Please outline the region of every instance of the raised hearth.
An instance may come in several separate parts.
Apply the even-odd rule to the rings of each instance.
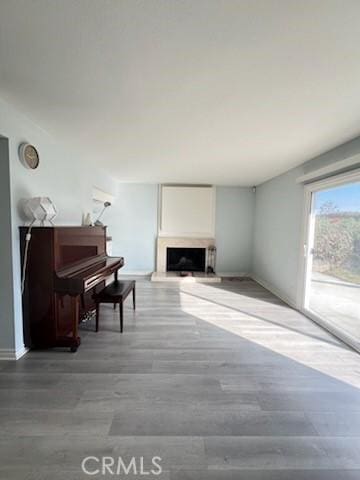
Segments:
[[[220,283],[223,279],[215,274],[208,274],[200,272],[195,272],[191,275],[187,276],[182,276],[177,272],[154,272],[151,277],[151,280],[157,282],[166,282],[189,283]]]
[[[208,248],[215,245],[215,238],[176,237],[158,237],[157,242],[157,249],[156,272],[153,273],[152,278],[153,281],[172,281],[205,282],[220,282],[222,279],[214,274],[206,274],[208,263]],[[179,249],[202,249],[205,254],[205,265],[201,272],[193,269],[187,269],[195,273],[190,277],[180,277],[178,271],[187,271],[186,268],[181,268],[177,271],[167,271],[167,262],[168,250],[169,248]]]

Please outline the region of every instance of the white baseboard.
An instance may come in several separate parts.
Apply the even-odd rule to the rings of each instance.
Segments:
[[[151,271],[129,270],[130,271],[122,270],[124,271],[119,271],[119,277],[130,275],[136,277],[145,277],[153,274],[155,272]],[[217,277],[251,277],[250,273],[246,272],[216,272]]]
[[[168,282],[181,284],[198,283],[221,283],[221,277],[217,275],[211,274],[199,273],[189,276],[181,277],[178,273],[174,272],[154,272],[151,277],[151,281],[156,282]]]
[[[216,274],[217,276],[224,277],[251,277],[251,275],[249,273],[245,272],[218,272],[217,270]]]
[[[340,329],[339,329],[334,325],[325,321],[320,317],[308,311],[303,308],[298,310],[305,316],[328,332],[332,335],[339,339],[359,353],[360,353],[360,344],[358,340],[354,337],[345,333]]]
[[[18,360],[28,352],[28,347],[27,349],[24,345],[23,347],[17,350],[13,349],[0,349],[0,361]]]
[[[151,276],[154,272],[152,271],[119,271],[119,276]],[[220,277],[251,277],[251,275],[247,272],[216,272],[216,275]]]
[[[337,329],[335,325],[330,324],[324,321],[320,318],[308,311],[303,308],[301,308],[285,294],[272,285],[253,274],[251,274],[250,277],[259,284],[279,298],[292,308],[298,311],[308,318],[312,321],[319,326],[323,328],[335,337],[339,339],[359,353],[360,353],[360,343],[353,337],[343,333],[341,330]]]
[[[153,271],[123,271],[119,270],[119,276],[148,276],[152,275]]]
[[[269,283],[260,278],[254,274],[250,274],[250,277],[256,282],[272,293],[280,299],[291,307],[295,309],[299,309],[298,308],[295,302],[294,302],[285,294]]]
[[[17,360],[24,356],[29,350],[27,347],[23,346],[15,352],[15,354],[16,360]]]
[[[0,349],[0,361],[16,360],[16,353],[14,349]]]
[[[151,271],[123,271],[119,270],[119,276],[150,276],[155,272]],[[216,272],[216,275],[222,277],[251,277],[251,275],[247,272]]]

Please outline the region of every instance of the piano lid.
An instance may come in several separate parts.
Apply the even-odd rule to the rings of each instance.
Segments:
[[[123,265],[123,257],[110,257],[106,255],[102,255],[82,261],[73,264],[61,269],[56,272],[57,278],[88,277],[100,270],[112,267],[116,264],[120,264]]]
[[[124,261],[123,257],[112,257],[104,256],[101,258],[97,257],[94,259],[90,259],[85,262],[81,262],[75,265],[63,269],[55,273],[55,290],[59,293],[67,293],[72,295],[84,293],[98,284],[103,281],[124,265]]]

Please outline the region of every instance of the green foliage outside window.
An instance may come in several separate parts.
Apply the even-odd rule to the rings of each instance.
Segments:
[[[314,258],[315,268],[321,266],[323,271],[348,281],[360,283],[360,214],[356,212],[339,212],[335,205],[329,202],[323,205],[316,217],[315,230]]]

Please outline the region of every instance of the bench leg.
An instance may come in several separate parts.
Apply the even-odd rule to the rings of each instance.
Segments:
[[[98,332],[99,328],[99,303],[96,303],[96,324],[95,331]]]
[[[123,333],[123,302],[121,301],[119,302],[120,318],[120,332]]]
[[[134,285],[133,292],[133,308],[135,311],[136,307],[136,296],[135,287]]]

